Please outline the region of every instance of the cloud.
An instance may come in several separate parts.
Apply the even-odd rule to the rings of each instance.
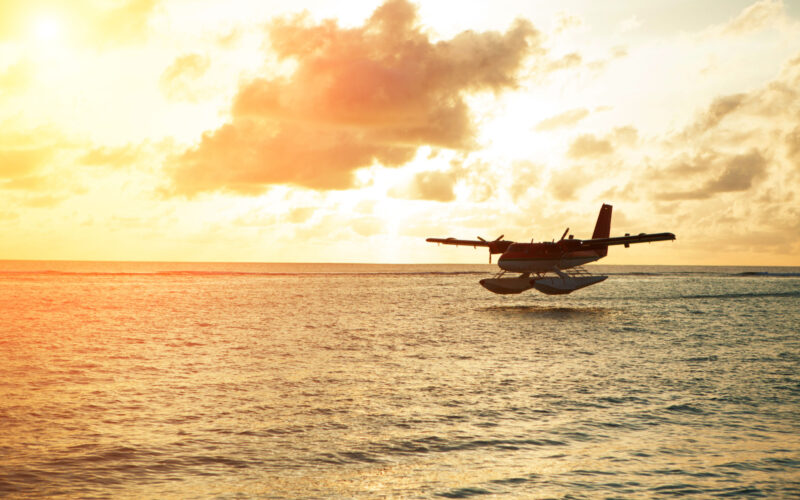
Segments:
[[[554,33],[561,33],[575,29],[580,28],[585,24],[581,17],[561,11],[556,14]]]
[[[31,63],[25,60],[21,60],[9,66],[0,72],[0,97],[4,94],[10,94],[26,88],[32,80],[34,71]]]
[[[728,160],[724,170],[718,177],[708,182],[704,188],[705,192],[715,193],[722,192],[745,191],[749,189],[755,180],[763,177],[766,167],[766,160],[759,151],[755,150],[747,154],[735,156]]]
[[[694,125],[687,130],[687,133],[692,135],[703,133],[715,127],[728,115],[740,108],[746,99],[747,95],[743,93],[736,94],[718,97],[709,105],[708,109],[697,118]]]
[[[30,176],[18,177],[12,178],[1,184],[0,185],[3,189],[23,190],[30,191],[40,190],[49,187],[50,183],[46,177],[32,175]]]
[[[616,144],[630,147],[634,146],[638,143],[639,137],[637,129],[631,126],[616,127],[611,135],[611,136]]]
[[[549,62],[546,67],[546,71],[551,72],[571,68],[578,66],[582,63],[582,58],[579,53],[572,52],[574,53],[569,53],[557,60]]]
[[[288,222],[297,224],[306,222],[313,216],[317,209],[316,207],[296,207],[291,210],[287,215],[286,219]]]
[[[642,23],[635,14],[619,22],[619,28],[620,32],[625,33],[631,32],[637,29],[642,26]]]
[[[585,134],[577,137],[571,144],[567,152],[568,157],[576,159],[580,158],[604,156],[613,153],[614,149],[610,141],[606,139],[598,139],[592,134]]]
[[[5,148],[0,146],[0,179],[13,179],[27,176],[33,173],[46,164],[47,161],[52,157],[52,152],[50,148],[42,147],[15,148],[11,147]]]
[[[128,166],[134,163],[140,155],[140,151],[138,147],[129,144],[129,145],[118,147],[97,147],[92,149],[80,158],[80,163],[84,165],[93,166],[102,166],[121,167]]]
[[[719,171],[706,181],[700,188],[686,191],[678,191],[659,193],[656,198],[667,201],[708,199],[719,193],[741,192],[748,191],[756,181],[765,177],[767,166],[767,161],[760,151],[754,149],[748,153],[726,157],[721,157],[717,155],[707,155],[700,157],[698,162],[693,165],[680,164],[666,171],[667,177],[671,174],[678,174],[683,173],[685,180],[687,174],[704,174],[711,170]]]
[[[705,174],[714,165],[718,163],[720,155],[713,151],[706,151],[689,158],[685,156],[679,157],[667,166],[658,168],[652,167],[648,168],[644,173],[644,178],[648,181],[657,181],[661,182],[665,180],[675,179],[692,180],[690,178]]]
[[[515,204],[518,199],[528,192],[529,189],[536,186],[539,182],[539,172],[544,170],[543,167],[526,160],[519,160],[512,163],[512,184],[510,187],[510,193]]]
[[[394,197],[400,198],[446,202],[455,200],[454,186],[459,177],[457,172],[453,171],[424,171],[416,174],[408,185],[402,188],[395,188],[391,190],[389,194]]]
[[[735,36],[742,35],[758,31],[785,20],[786,16],[785,7],[782,0],[761,0],[744,9],[739,15],[720,28],[720,33],[724,35]]]
[[[786,134],[785,139],[787,150],[787,156],[789,160],[794,160],[800,168],[800,125],[792,131]]]
[[[146,31],[149,19],[160,0],[128,0],[117,7],[103,11],[98,14],[94,24],[97,28],[97,33],[103,40],[120,43],[140,39]]]
[[[187,100],[192,101],[196,99],[197,95],[193,88],[193,84],[206,73],[210,66],[210,62],[209,57],[194,53],[178,56],[164,71],[161,76],[159,83],[162,91],[166,96],[173,100]]]
[[[65,198],[60,196],[48,195],[37,195],[26,198],[23,202],[24,206],[35,208],[50,208],[55,206],[59,204],[65,200]]]
[[[25,129],[15,120],[7,120],[0,123],[0,171],[0,189],[33,190],[39,190],[47,184],[48,177],[47,172],[51,170],[53,165],[60,161],[60,155],[71,147],[68,141],[59,133],[47,127],[38,127],[34,129]]]
[[[591,183],[594,180],[592,176],[587,174],[582,166],[576,165],[565,170],[559,171],[553,171],[548,186],[548,192],[552,194],[555,199],[561,201],[575,200],[577,191]]]
[[[533,54],[543,54],[539,32],[526,20],[517,20],[505,33],[465,31],[448,40],[433,42],[417,22],[417,7],[405,0],[389,0],[375,10],[360,28],[341,28],[333,19],[314,24],[304,15],[272,21],[269,26],[271,48],[280,59],[294,61],[297,67],[289,77],[259,78],[242,84],[234,101],[230,123],[203,135],[198,145],[173,159],[168,168],[172,175],[175,193],[190,196],[202,191],[227,190],[243,193],[259,193],[269,184],[290,184],[317,189],[340,189],[353,186],[352,171],[377,163],[387,166],[399,166],[410,160],[422,144],[465,151],[475,148],[476,127],[464,95],[484,91],[497,93],[516,88],[524,59]]]
[[[725,203],[743,203],[756,215],[768,220],[768,224],[775,227],[788,226],[794,216],[788,208],[786,201],[797,198],[797,156],[800,149],[800,93],[795,90],[800,86],[800,57],[795,57],[786,63],[776,78],[762,87],[747,92],[720,96],[714,99],[685,129],[665,138],[662,144],[665,150],[662,156],[665,166],[647,168],[639,178],[644,183],[655,181],[657,188],[653,198],[665,201],[706,200],[710,203],[725,194]]]
[[[356,233],[361,236],[366,237],[381,233],[385,227],[385,222],[379,218],[375,217],[359,217],[349,222],[350,228]]]
[[[538,131],[546,131],[553,130],[558,128],[571,126],[576,124],[584,118],[589,115],[589,111],[585,108],[575,108],[545,119],[538,123],[535,128]]]

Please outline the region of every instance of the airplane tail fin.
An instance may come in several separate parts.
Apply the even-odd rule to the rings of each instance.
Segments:
[[[591,239],[600,238],[608,238],[610,235],[610,230],[612,210],[612,206],[607,204],[603,204],[600,210],[593,234]],[[597,253],[602,257],[606,256],[609,248],[606,246],[601,248],[597,249]]]

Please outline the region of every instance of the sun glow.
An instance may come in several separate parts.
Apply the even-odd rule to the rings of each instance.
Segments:
[[[41,16],[36,19],[33,24],[33,33],[36,39],[41,42],[52,42],[58,40],[62,33],[62,27],[60,22],[55,18],[48,16]]]

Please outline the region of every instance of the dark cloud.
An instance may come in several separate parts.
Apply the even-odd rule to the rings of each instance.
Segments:
[[[650,167],[644,171],[644,178],[649,181],[659,181],[680,179],[683,180],[694,180],[690,178],[704,175],[710,170],[712,166],[717,164],[719,160],[719,155],[713,151],[706,151],[690,157],[684,156],[680,157],[664,168]]]
[[[305,15],[273,21],[269,28],[272,49],[281,59],[296,61],[295,73],[285,78],[260,78],[242,85],[233,104],[231,121],[216,131],[205,133],[197,146],[172,160],[170,167],[176,193],[190,195],[203,191],[222,189],[255,194],[270,184],[291,184],[318,189],[339,189],[351,186],[353,170],[376,163],[393,167],[408,162],[421,144],[467,151],[475,146],[475,125],[464,97],[468,92],[489,91],[496,93],[515,88],[524,58],[542,51],[537,30],[526,20],[517,20],[505,33],[465,31],[448,40],[433,42],[417,23],[417,7],[405,0],[388,0],[361,27],[345,29],[330,19],[314,25]]]
[[[686,134],[691,135],[701,134],[718,126],[721,120],[741,107],[747,98],[747,94],[741,93],[716,98],[710,105],[707,110],[698,117],[693,126],[689,127]]]
[[[766,160],[759,151],[753,151],[747,154],[734,156],[727,161],[724,169],[719,176],[709,181],[704,187],[704,191],[715,193],[723,192],[744,191],[748,190],[756,179],[763,177],[767,164]]]
[[[765,176],[767,165],[767,161],[759,151],[754,150],[746,154],[738,155],[722,159],[717,156],[704,156],[704,164],[692,167],[692,171],[701,171],[707,168],[722,167],[718,173],[706,181],[700,188],[687,191],[669,192],[658,194],[659,199],[668,201],[677,200],[690,200],[707,199],[719,193],[740,192],[749,190],[755,182]]]
[[[664,141],[667,152],[677,152],[676,159],[669,161],[665,167],[647,169],[642,179],[659,181],[656,198],[667,201],[712,199],[723,193],[746,193],[754,208],[764,213],[770,213],[784,225],[788,222],[780,200],[795,197],[797,193],[797,166],[800,153],[800,93],[796,90],[800,85],[800,57],[795,57],[784,65],[777,78],[760,88],[747,92],[717,97],[686,129]],[[684,151],[697,151],[693,156]]]
[[[589,115],[589,111],[585,108],[575,108],[540,121],[535,128],[538,131],[548,131],[563,127],[568,127],[576,124]]]

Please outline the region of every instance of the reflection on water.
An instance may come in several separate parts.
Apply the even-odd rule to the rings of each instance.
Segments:
[[[488,313],[493,314],[503,314],[560,319],[574,318],[582,316],[598,316],[613,315],[617,311],[602,307],[583,307],[579,308],[573,307],[549,306],[521,305],[512,305],[508,306],[489,306],[482,309]]]
[[[294,498],[396,496],[462,498],[495,494],[515,497],[800,496],[800,342],[797,335],[800,278],[737,274],[749,269],[609,267],[611,278],[602,284],[560,298],[531,293],[511,297],[492,295],[477,284],[483,266],[367,266],[193,265],[123,265],[82,263],[44,274],[34,266],[0,275],[0,496],[145,497],[228,496]]]

